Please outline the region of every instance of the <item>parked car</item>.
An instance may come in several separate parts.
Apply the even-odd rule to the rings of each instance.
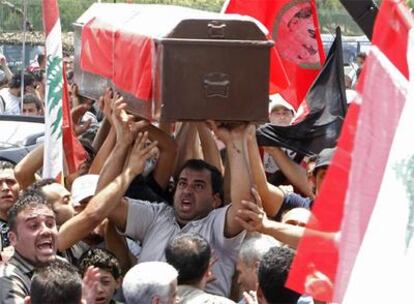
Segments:
[[[367,53],[371,45],[369,39],[365,36],[342,36],[342,40],[343,56],[344,65],[350,65],[355,62],[358,53],[363,52]],[[321,36],[325,52],[327,54],[331,45],[334,40],[334,36],[330,34],[322,34]]]
[[[6,160],[16,164],[27,154],[41,142],[43,141],[44,133],[44,118],[42,117],[21,116],[7,115],[0,115],[0,139],[0,160]]]

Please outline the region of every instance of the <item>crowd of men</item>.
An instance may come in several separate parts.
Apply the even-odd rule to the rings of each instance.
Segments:
[[[285,285],[295,250],[311,214],[312,203],[319,189],[335,149],[323,150],[318,158],[306,158],[299,164],[291,159],[288,152],[278,147],[258,147],[255,134],[256,126],[250,123],[233,125],[211,121],[201,122],[151,123],[132,116],[125,111],[126,104],[121,96],[109,88],[97,102],[78,95],[76,84],[70,83],[74,130],[89,155],[77,171],[66,175],[63,184],[57,180],[40,178],[44,152],[42,143],[17,164],[0,161],[0,303],[254,303],[313,303],[312,298],[289,289]],[[20,74],[14,75],[8,68],[5,58],[1,57],[2,85],[0,92],[0,113],[22,115],[41,115],[44,111],[44,56],[40,55],[36,64],[26,70],[23,91]],[[280,95],[274,95],[269,104],[269,118],[272,124],[290,125],[296,112]],[[69,59],[66,63],[69,78],[74,73]],[[271,178],[275,173],[283,178]],[[24,95],[21,109],[21,91]]]

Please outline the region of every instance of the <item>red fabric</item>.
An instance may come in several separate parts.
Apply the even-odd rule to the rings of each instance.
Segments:
[[[113,59],[113,55],[114,41],[113,36],[114,34],[109,26],[100,23],[95,19],[93,19],[84,26],[81,36],[81,50],[80,63],[83,70],[111,79],[113,74],[113,68],[114,64]]]
[[[148,101],[151,100],[152,94],[152,50],[153,44],[152,39],[144,36],[130,35],[116,33],[115,38],[114,55],[115,53],[114,62],[116,63],[114,66],[113,83],[119,88],[131,93],[139,99]],[[132,60],[125,60],[125,58],[129,58]]]
[[[152,38],[136,34],[130,34],[114,29],[109,26],[93,18],[89,23],[85,25],[82,31],[81,44],[81,68],[86,71],[111,79],[114,85],[142,100],[150,101],[152,97],[152,49],[153,45]]]
[[[367,60],[366,67],[365,84],[360,93],[362,100],[358,129],[352,156],[355,160],[349,170],[352,177],[347,188],[347,194],[339,248],[341,255],[340,263],[338,266],[337,283],[335,287],[335,301],[341,301],[351,274],[358,251],[363,239],[373,210],[377,199],[394,136],[406,98],[400,87],[394,83],[392,76],[379,62],[376,56],[370,55]],[[385,103],[386,100],[392,100],[392,103]],[[386,120],[387,128],[383,127]]]
[[[45,35],[48,36],[53,27],[56,23],[58,21],[59,15],[59,10],[57,0],[43,0],[42,3],[42,8],[43,16],[45,16],[43,19]]]
[[[62,124],[63,134],[63,149],[66,161],[68,168],[68,174],[74,173],[78,170],[80,165],[86,160],[87,154],[83,147],[74,133],[72,127],[72,123],[70,114],[69,99],[65,69],[63,67],[63,87],[62,102],[63,120]]]
[[[401,72],[408,79],[408,67],[406,58],[407,48],[407,39],[400,39],[403,37],[408,37],[408,32],[414,23],[414,19],[404,1],[398,0],[384,0],[376,20],[372,42],[372,43],[378,47]]]
[[[315,270],[319,271],[328,276],[333,282],[335,277],[338,257],[336,244],[332,241],[327,241],[323,238],[317,238],[313,236],[308,229],[314,229],[322,232],[333,233],[340,230],[343,211],[343,205],[348,183],[349,170],[352,160],[351,155],[353,147],[359,113],[359,106],[356,104],[352,104],[349,109],[343,126],[341,135],[338,142],[337,149],[322,186],[318,197],[314,203],[312,210],[313,215],[308,225],[304,235],[297,249],[296,255],[294,259],[287,283],[288,287],[301,293],[305,292],[304,286],[306,278],[309,275]],[[320,296],[319,300],[326,301],[330,300],[330,295],[327,293]]]
[[[319,195],[313,207],[313,216],[299,245],[290,273],[287,286],[299,292],[304,292],[306,278],[316,270],[325,274],[334,285],[335,302],[340,304],[345,290],[377,196],[394,134],[405,99],[398,88],[394,86],[389,72],[383,69],[376,58],[370,55],[367,61],[357,88],[362,100],[362,107],[354,103],[350,106],[338,144],[336,153],[327,173]],[[387,55],[393,50],[391,60],[402,73],[407,66],[406,57],[406,45],[409,30],[406,26],[400,27],[401,32],[390,34],[394,29],[390,29],[391,25],[407,23],[401,19],[403,12],[388,14],[399,10],[397,2],[393,0],[385,0],[382,5],[376,22],[373,41],[379,43],[378,47]],[[313,237],[310,229],[326,232],[340,232],[339,244]],[[324,301],[332,301],[333,290],[327,290],[316,299]],[[361,194],[367,199],[357,199]],[[384,130],[384,120],[388,126]],[[395,44],[402,48],[395,49]],[[392,99],[391,103],[383,102]],[[342,217],[346,208],[345,218]],[[352,173],[352,180],[349,179]],[[388,37],[388,41],[383,37]]]
[[[316,5],[314,0],[299,2],[288,0],[269,1],[251,0],[230,0],[225,10],[226,13],[235,13],[252,16],[264,24],[271,34],[275,42],[275,48],[286,73],[290,84],[287,88],[283,89],[279,82],[285,83],[278,72],[281,68],[278,61],[272,61],[271,68],[271,88],[271,93],[280,92],[296,109],[302,101],[315,78],[318,74],[319,70],[325,59],[318,23],[316,9]],[[314,38],[310,37],[309,29],[315,35]],[[294,17],[302,14],[302,18]],[[306,50],[311,50],[312,55]]]

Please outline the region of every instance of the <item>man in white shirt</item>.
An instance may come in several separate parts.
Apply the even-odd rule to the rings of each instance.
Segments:
[[[20,105],[21,103],[21,76],[22,75],[18,74],[13,76],[10,82],[8,87],[0,90],[0,103],[4,106],[4,110],[3,114],[14,115],[20,115],[21,111]],[[34,77],[29,74],[24,74],[24,81],[25,91],[32,92],[34,91]]]

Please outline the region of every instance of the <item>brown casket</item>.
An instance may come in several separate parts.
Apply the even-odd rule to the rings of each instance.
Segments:
[[[123,4],[121,8],[118,4],[95,4],[75,23],[75,79],[82,95],[97,98],[102,92],[106,84],[110,84],[128,95],[128,103],[130,111],[145,118],[159,119],[163,121],[194,120],[254,121],[261,122],[267,121],[268,115],[269,67],[270,49],[274,42],[267,39],[262,29],[253,19],[236,15],[224,15],[178,7],[157,5],[137,5]],[[115,18],[122,10],[125,22],[111,22],[110,17]]]

